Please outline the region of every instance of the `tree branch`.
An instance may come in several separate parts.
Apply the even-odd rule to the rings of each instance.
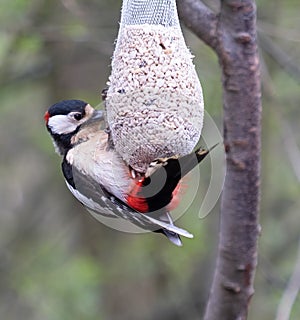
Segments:
[[[217,15],[210,9],[200,0],[178,0],[177,3],[178,12],[180,17],[187,27],[190,29],[200,38],[208,45],[213,48],[217,48],[217,33],[216,35],[217,27]]]
[[[259,230],[258,219],[259,191],[260,163],[260,124],[261,112],[259,62],[256,39],[256,9],[254,1],[224,0],[222,3],[218,33],[220,45],[218,52],[223,74],[224,140],[227,157],[227,170],[221,206],[221,219],[220,236],[217,263],[210,298],[208,303],[205,318],[206,320],[217,319],[246,319],[250,299],[254,292],[253,286],[254,276],[257,260],[257,239]]]
[[[219,320],[246,319],[249,301],[254,291],[253,287],[254,275],[257,262],[257,240],[259,232],[258,215],[260,175],[260,135],[261,101],[259,63],[256,34],[256,8],[254,0],[223,0],[220,14],[216,17],[201,1],[183,0],[179,7],[181,15],[188,27],[205,42],[213,48],[217,54],[222,68],[224,124],[224,140],[227,159],[227,171],[222,199],[221,210],[220,235],[217,262],[210,296],[204,319],[209,320]]]

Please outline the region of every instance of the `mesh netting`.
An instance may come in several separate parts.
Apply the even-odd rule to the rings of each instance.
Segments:
[[[161,25],[167,27],[175,26],[179,24],[178,16],[176,8],[176,2],[173,0],[124,0],[123,3],[121,22],[122,25],[140,25],[144,24],[157,25]]]
[[[106,101],[107,117],[116,149],[127,163],[138,171],[145,171],[149,163],[155,158],[176,155],[183,155],[191,152],[199,140],[203,121],[203,100],[201,86],[192,61],[192,56],[185,43],[178,20],[175,0],[124,0],[122,13],[121,24],[116,47],[112,61],[112,71],[109,81],[109,87]]]

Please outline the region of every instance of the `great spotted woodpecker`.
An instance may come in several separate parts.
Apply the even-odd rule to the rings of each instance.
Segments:
[[[108,131],[103,129],[104,121],[103,111],[97,111],[87,103],[80,100],[64,100],[51,106],[44,116],[47,128],[52,138],[56,151],[63,157],[62,168],[66,183],[73,195],[84,205],[89,209],[104,216],[123,218],[144,229],[164,233],[175,245],[182,245],[180,235],[191,238],[192,234],[174,225],[169,213],[176,203],[176,198],[175,194],[181,179],[193,168],[204,159],[209,152],[208,150],[199,149],[187,156],[164,158],[153,160],[145,173],[137,173],[128,167],[110,143]]]

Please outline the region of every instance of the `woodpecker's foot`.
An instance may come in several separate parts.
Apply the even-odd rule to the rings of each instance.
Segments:
[[[132,179],[138,179],[142,177],[143,175],[139,172],[135,170],[130,166],[129,167],[129,172]]]
[[[105,132],[105,134],[106,132],[108,136],[107,141],[107,146],[106,150],[108,151],[114,149],[114,143],[111,135],[111,131],[109,127],[108,127],[104,130]]]
[[[107,87],[105,88],[101,91],[102,102],[103,101],[105,101],[107,96],[108,87]]]

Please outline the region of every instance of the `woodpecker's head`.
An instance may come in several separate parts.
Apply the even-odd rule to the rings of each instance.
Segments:
[[[79,131],[80,127],[84,124],[89,120],[93,118],[97,118],[101,112],[97,111],[87,103],[83,101],[79,100],[64,100],[51,106],[45,114],[44,118],[47,128],[53,139],[56,150],[60,155],[65,155],[72,145],[71,140],[74,135]]]

